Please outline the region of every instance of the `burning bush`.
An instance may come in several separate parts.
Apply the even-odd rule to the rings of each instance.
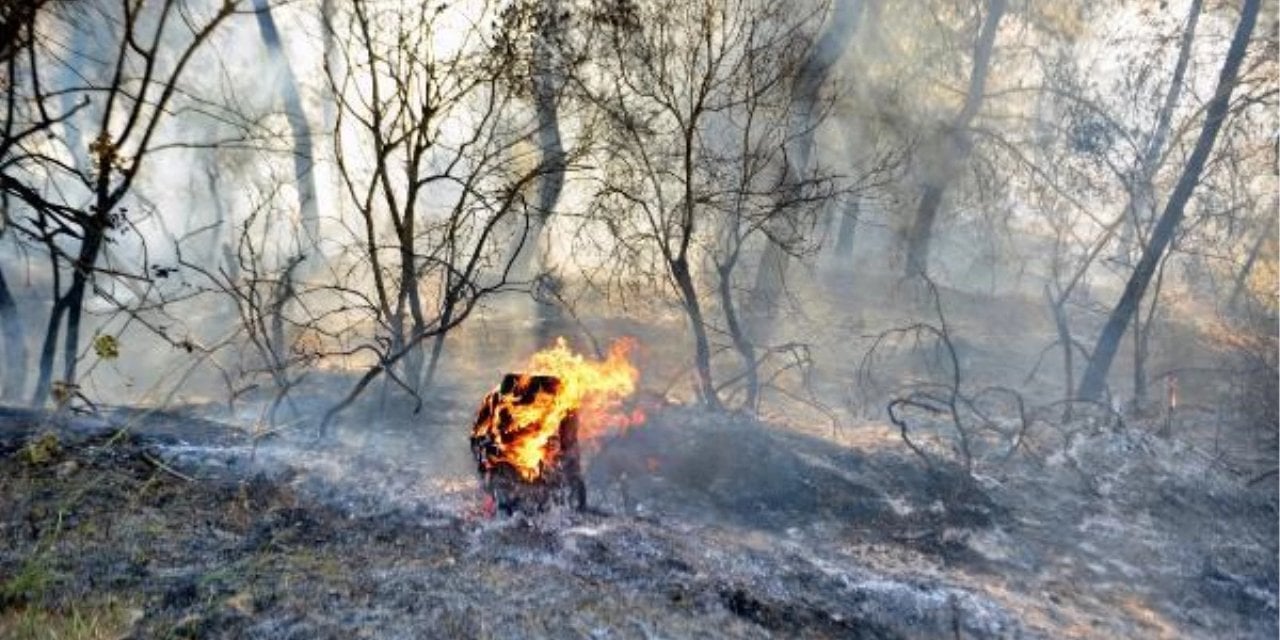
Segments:
[[[627,358],[633,342],[626,340],[615,342],[604,361],[590,361],[570,350],[562,337],[554,347],[533,354],[524,373],[505,374],[501,384],[484,398],[472,430],[471,443],[485,492],[503,511],[541,510],[550,504],[572,505],[580,510],[586,504],[586,493],[581,472],[580,441],[590,441],[612,429],[628,427],[644,420],[639,410],[629,414],[622,410],[622,402],[633,393],[639,373]]]

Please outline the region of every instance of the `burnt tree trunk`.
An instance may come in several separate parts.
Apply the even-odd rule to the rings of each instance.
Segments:
[[[1143,239],[1146,229],[1155,214],[1156,201],[1153,180],[1161,164],[1160,160],[1169,137],[1173,115],[1180,97],[1203,0],[1192,0],[1190,7],[1187,22],[1182,34],[1173,74],[1161,108],[1157,115],[1157,122],[1138,165],[1137,174],[1129,190],[1128,216],[1133,230],[1132,238]],[[1133,336],[1133,410],[1140,411],[1145,407],[1147,398],[1147,365],[1149,350],[1149,338],[1158,302],[1160,276],[1157,275],[1156,291],[1149,305],[1150,310],[1145,321],[1140,313],[1135,313]]]
[[[687,260],[683,256],[670,261],[669,266],[682,298],[682,302],[689,320],[695,343],[695,366],[699,393],[702,397],[702,401],[710,408],[716,410],[721,409],[718,393],[713,381],[710,359],[710,349],[704,318]]]
[[[93,145],[97,175],[95,182],[95,204],[83,218],[80,228],[83,235],[78,255],[72,266],[72,281],[67,291],[58,296],[55,279],[55,301],[51,311],[41,352],[40,367],[32,405],[39,407],[46,403],[52,389],[52,373],[60,326],[65,316],[65,334],[63,338],[63,380],[69,387],[76,384],[77,353],[79,349],[79,334],[83,302],[87,284],[97,260],[110,224],[111,213],[118,201],[118,196],[112,197],[109,182],[115,156],[114,146],[104,132]]]
[[[1123,335],[1136,314],[1142,298],[1182,219],[1229,109],[1230,101],[1258,14],[1260,0],[1245,0],[1241,16],[1221,71],[1215,93],[1208,106],[1205,121],[1197,142],[1136,266],[1120,299],[1112,311],[1099,337],[1091,360],[1083,376],[1078,394],[1083,399],[1098,400],[1103,396],[1107,376]]]
[[[27,362],[28,356],[23,325],[14,299],[2,271],[0,271],[0,333],[3,337],[4,375],[0,382],[0,399],[14,400],[21,396],[26,380]]]
[[[83,299],[92,268],[96,262],[105,232],[105,222],[98,219],[100,214],[95,214],[93,219],[83,226],[84,237],[79,254],[73,268],[71,284],[66,292],[57,297],[51,311],[41,352],[37,384],[32,405],[41,406],[48,400],[52,387],[52,372],[61,328],[65,317],[65,333],[63,337],[63,381],[69,385],[76,384],[76,367]]]
[[[789,199],[805,180],[813,150],[820,93],[834,65],[851,43],[856,32],[863,5],[862,0],[835,0],[831,21],[802,65],[791,98],[794,111],[790,125],[787,162],[784,171],[781,200]],[[766,340],[771,332],[773,319],[785,289],[786,274],[793,246],[798,240],[800,225],[780,210],[770,225],[769,241],[762,255],[749,305],[753,338],[758,341]]]
[[[926,275],[934,230],[945,193],[970,153],[972,143],[969,129],[983,102],[986,82],[993,54],[995,37],[1006,8],[1006,0],[988,0],[987,14],[981,27],[973,56],[969,85],[962,109],[943,134],[939,164],[926,179],[921,199],[907,239],[906,262],[907,275]]]
[[[1052,313],[1063,355],[1063,369],[1067,399],[1069,399],[1074,389],[1074,342],[1071,334],[1068,316],[1065,309],[1066,296],[1055,298],[1051,292],[1049,285],[1045,285],[1044,294]],[[1072,414],[1072,405],[1067,401],[1064,405],[1064,420],[1071,420]]]
[[[752,412],[757,411],[760,384],[758,367],[756,361],[754,348],[739,320],[732,292],[732,274],[740,252],[736,249],[725,263],[717,266],[720,301],[725,317],[727,328],[735,348],[743,362],[747,396],[744,405]]]

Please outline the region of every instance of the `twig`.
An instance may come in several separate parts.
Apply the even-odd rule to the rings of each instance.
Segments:
[[[1253,486],[1268,478],[1269,477],[1277,475],[1280,469],[1271,469],[1264,472],[1249,480],[1246,484],[1246,486]]]
[[[144,451],[141,455],[145,461],[160,470],[166,472],[175,477],[190,483],[196,482],[195,479],[174,469],[165,463],[151,456]]]

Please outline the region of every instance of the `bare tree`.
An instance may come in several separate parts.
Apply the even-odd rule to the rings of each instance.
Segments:
[[[52,302],[40,357],[34,403],[43,404],[49,395],[58,343],[61,335],[64,385],[75,385],[83,302],[93,283],[99,259],[111,233],[126,230],[131,222],[125,202],[147,159],[158,147],[156,133],[181,91],[180,79],[193,57],[237,8],[233,1],[212,8],[180,0],[167,0],[155,3],[124,2],[86,8],[92,19],[110,25],[115,46],[101,67],[79,70],[80,85],[51,87],[41,84],[42,67],[60,65],[61,56],[44,49],[38,39],[28,55],[10,62],[11,89],[8,93],[8,127],[20,117],[30,133],[69,123],[81,108],[96,117],[97,132],[89,149],[92,167],[72,167],[30,142],[30,134],[11,136],[1,154],[0,188],[22,203],[31,214],[13,223],[19,232],[48,251],[54,276]],[[54,96],[79,96],[79,101],[54,100]],[[60,16],[58,20],[82,20],[86,16]],[[62,25],[69,29],[88,28],[68,22]],[[70,277],[65,287],[61,275],[65,269]],[[69,149],[67,155],[74,156],[82,150]]]
[[[797,226],[813,218],[812,199],[830,195],[829,182],[815,179],[812,171],[786,178],[785,149],[796,142],[785,125],[791,117],[794,73],[811,44],[810,32],[822,10],[798,13],[782,2],[734,0],[688,4],[673,2],[642,6],[623,3],[603,9],[596,19],[606,29],[597,63],[603,67],[584,90],[607,120],[604,166],[594,208],[615,244],[611,264],[618,271],[657,279],[674,291],[690,330],[697,394],[705,405],[718,409],[723,404],[714,378],[711,330],[717,326],[696,268],[712,261],[719,276],[719,298],[735,347],[753,383],[756,361],[732,299],[732,274],[748,238],[762,239],[765,227],[788,215]],[[785,179],[790,181],[781,198],[777,192]]]
[[[511,172],[509,162],[519,155],[519,142],[534,132],[531,126],[522,128],[507,117],[516,102],[504,81],[506,57],[478,26],[443,44],[435,40],[452,16],[445,10],[425,10],[413,2],[356,2],[334,17],[343,73],[329,78],[338,102],[335,159],[345,194],[357,216],[344,257],[332,270],[336,277],[310,287],[346,301],[336,305],[364,317],[348,327],[373,326],[375,332],[356,334],[347,354],[371,353],[373,361],[347,395],[327,411],[321,432],[377,377],[385,375],[415,398],[431,382],[446,334],[461,323],[483,297],[503,289],[514,258],[501,232],[526,213],[525,190],[544,176],[563,169],[553,158],[530,162],[527,170]],[[429,339],[435,341],[428,361],[421,346]],[[470,15],[471,24],[484,24]]]
[[[22,101],[18,94],[20,85],[18,58],[28,52],[36,40],[36,19],[48,2],[7,3],[0,8],[0,53],[0,84],[4,85],[6,110],[0,141],[0,159],[7,160],[15,149],[54,124],[51,118],[43,123],[36,121],[23,126],[17,118]],[[21,396],[26,382],[29,357],[22,318],[3,272],[4,265],[0,263],[0,336],[3,340],[3,376],[0,380],[0,399],[15,400]],[[6,185],[0,192],[0,239],[17,242],[12,236],[11,203],[12,191],[17,185]]]
[[[528,227],[512,239],[513,280],[531,282],[536,316],[534,329],[535,339],[539,344],[549,344],[563,323],[564,307],[559,297],[564,281],[551,262],[549,226],[556,212],[569,170],[567,145],[575,144],[563,132],[562,122],[578,114],[564,114],[565,107],[572,103],[573,77],[584,62],[583,51],[589,49],[592,36],[579,21],[590,11],[577,4],[563,0],[516,0],[503,8],[495,48],[506,61],[507,80],[515,94],[527,97],[533,111],[539,160],[547,169],[534,186],[532,215],[524,222]]]

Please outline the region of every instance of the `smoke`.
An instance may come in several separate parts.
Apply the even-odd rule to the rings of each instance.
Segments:
[[[314,2],[271,7],[312,136],[320,244],[297,272],[288,271],[303,229],[289,122],[280,97],[289,78],[270,67],[256,17],[245,7],[196,51],[126,203],[128,224],[114,234],[98,264],[80,358],[85,394],[107,405],[165,401],[225,406],[229,418],[253,424],[271,410],[278,423],[305,425],[335,403],[395,343],[393,323],[373,311],[373,275],[358,201],[380,183],[376,151],[355,116],[372,105],[372,79],[394,88],[391,70],[332,50],[359,45],[347,10],[334,12],[329,36]],[[691,165],[697,210],[689,240],[695,293],[705,309],[712,379],[730,405],[816,433],[839,432],[877,412],[855,399],[854,366],[880,331],[928,318],[928,310],[900,298],[903,243],[924,182],[941,159],[937,139],[962,107],[983,12],[969,6],[893,6],[872,0],[809,5],[760,23],[770,28],[793,27],[808,48],[773,52],[795,64],[811,53],[810,77],[793,65],[786,90],[759,102],[761,117],[792,114],[811,122],[812,151],[787,146],[787,136],[772,129],[746,131],[742,103],[747,34],[730,19],[769,10],[769,2],[728,3],[718,29],[731,64],[714,76],[722,103],[695,132],[701,154]],[[1082,9],[1012,8],[997,33],[984,103],[967,126],[973,149],[943,200],[929,274],[942,287],[943,309],[986,380],[1022,389],[1028,378],[1051,394],[1043,354],[1056,332],[1042,300],[1046,285],[1082,310],[1106,306],[1127,273],[1112,228],[1126,185],[1107,167],[1122,167],[1155,124],[1157,103],[1142,98],[1165,90],[1186,6],[1159,11],[1130,4]],[[640,49],[571,62],[581,85],[562,88],[557,111],[568,170],[555,209],[538,238],[562,280],[551,301],[562,311],[552,330],[585,347],[634,334],[651,354],[644,373],[647,394],[692,402],[694,335],[660,241],[679,237],[680,174],[670,154],[654,174],[662,188],[628,178],[649,153],[671,152],[670,118],[651,116],[640,93],[616,95],[617,65],[642,63]],[[494,83],[428,124],[435,152],[423,158],[433,182],[407,216],[418,221],[420,282],[404,289],[432,305],[447,293],[452,272],[482,240],[480,222],[511,192],[515,209],[485,238],[472,282],[497,284],[538,194],[538,178],[516,185],[510,178],[538,170],[537,116],[527,85]],[[404,365],[363,389],[350,422],[389,414],[410,425],[440,396],[466,408],[503,368],[543,345],[527,308],[483,297],[441,344],[439,370],[422,399],[403,392]],[[788,162],[814,167],[828,197],[806,210],[816,220],[793,250],[799,266],[777,282],[782,295],[763,312],[777,323],[770,338],[753,345],[764,387],[758,407],[744,407],[744,371],[718,284],[731,248],[738,261],[728,277],[729,305],[746,300],[770,240],[779,171]],[[448,67],[433,84],[408,87],[410,102],[490,71],[479,61],[495,41],[497,6],[476,2],[444,7],[418,47]],[[65,41],[71,52],[50,60],[49,90],[107,82],[116,33],[81,27],[93,19],[119,25],[113,3],[91,3],[43,22],[46,35]],[[20,306],[31,355],[39,350],[54,277],[39,244],[13,231],[5,234],[4,271]],[[1191,53],[1186,94],[1170,117],[1183,131],[1213,87],[1212,70],[1231,16],[1204,14]],[[83,171],[102,112],[97,98],[58,128],[49,153]],[[288,393],[282,395],[269,358],[253,341],[271,336],[270,315],[290,273],[301,274],[279,316],[286,344],[272,346],[288,360]],[[595,54],[607,51],[598,17],[571,5],[561,34]],[[1259,244],[1238,225],[1209,218],[1193,240],[1238,252]],[[1206,179],[1216,197],[1242,187],[1252,201],[1274,186],[1274,177],[1249,181],[1221,168]],[[1229,264],[1200,265],[1189,253],[1168,270],[1180,292],[1196,291],[1193,271],[1221,277]],[[479,130],[494,135],[490,156],[448,164]],[[55,174],[43,189],[85,207],[84,187]],[[375,242],[394,240],[388,201],[375,205]],[[112,335],[121,345],[118,359],[101,359],[90,346],[96,335]],[[642,145],[609,120],[618,106],[630,108]],[[402,194],[411,180],[397,154],[387,184]],[[1075,337],[1086,345],[1098,319],[1081,310]],[[1247,104],[1234,134],[1241,141],[1257,125]],[[393,22],[382,19],[371,33],[384,46]],[[742,159],[759,160],[762,169],[742,180]],[[1163,190],[1177,162],[1167,162],[1154,181]],[[532,287],[521,279],[506,299],[523,299]],[[1178,158],[1189,143],[1176,135],[1167,158]],[[669,86],[674,96],[691,88],[688,77]],[[929,369],[903,354],[902,370]],[[485,104],[503,110],[492,122],[483,120]],[[351,181],[338,177],[340,149]],[[817,98],[789,106],[797,91]],[[350,102],[347,111],[335,101],[335,87]]]

